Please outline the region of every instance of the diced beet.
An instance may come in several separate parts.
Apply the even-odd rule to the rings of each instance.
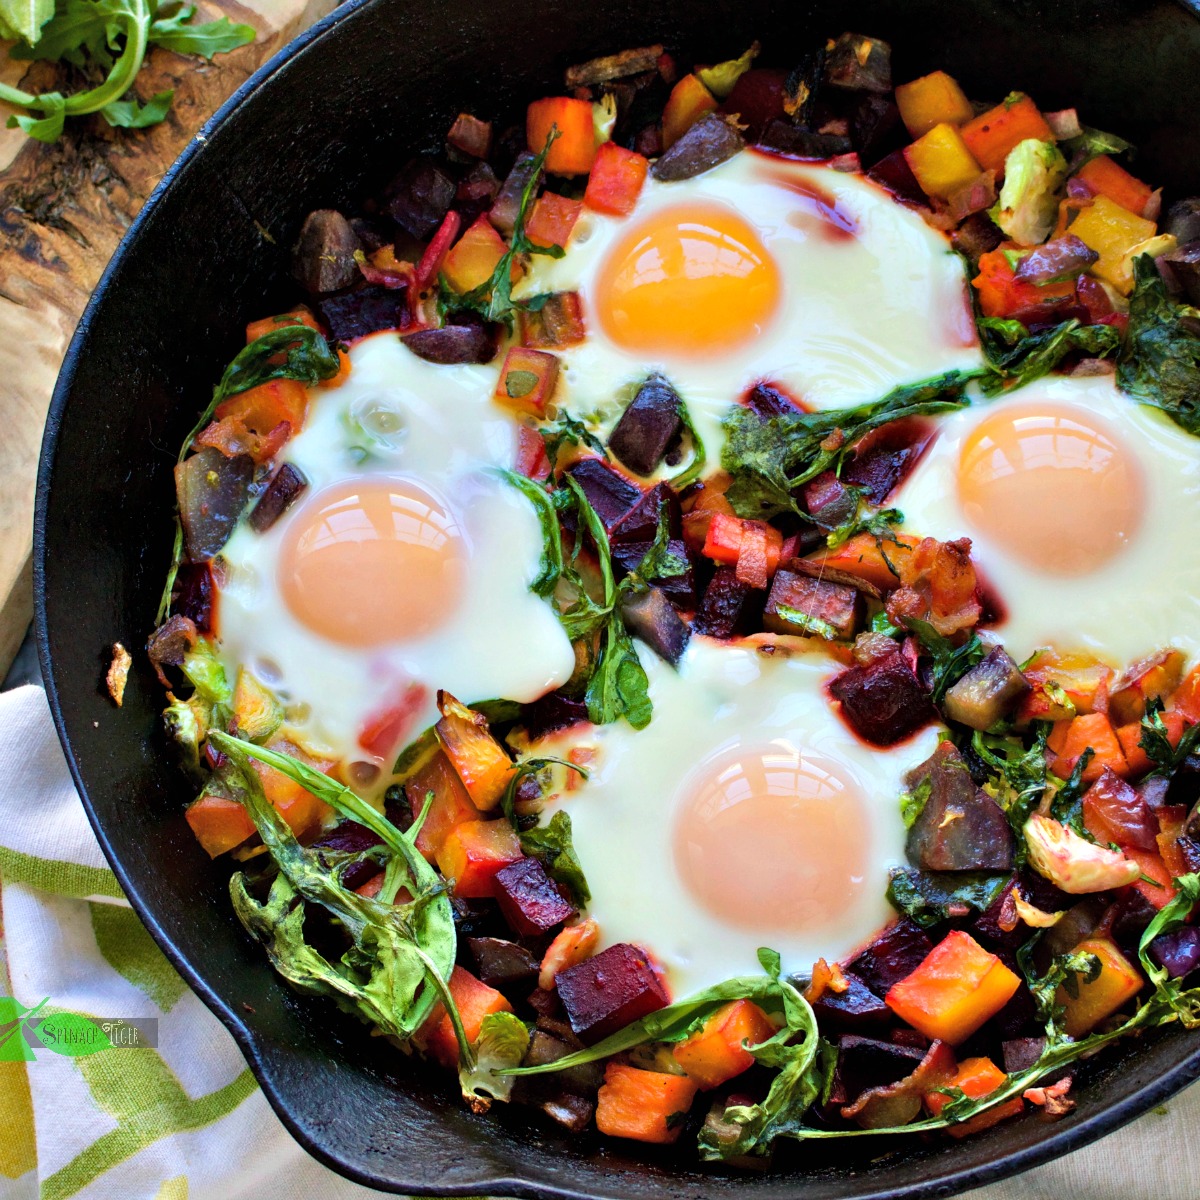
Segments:
[[[1182,978],[1200,967],[1200,928],[1193,926],[1184,926],[1170,932],[1161,934],[1150,943],[1149,954],[1158,964],[1166,970],[1171,978]]]
[[[1068,232],[1045,243],[1020,258],[1014,271],[1014,277],[1020,280],[1040,284],[1071,279],[1090,268],[1099,258],[1098,253],[1073,234]]]
[[[931,757],[906,775],[905,785],[910,793],[928,787],[928,800],[908,831],[906,851],[910,861],[921,869],[936,871],[1008,871],[1013,866],[1014,840],[1007,818],[996,801],[973,782],[962,756],[950,741],[938,745]]]
[[[1038,1026],[1037,1017],[1037,1006],[1032,994],[1027,987],[1018,987],[997,1013],[992,1016],[985,1025],[981,1036],[1001,1039],[1017,1037]],[[1015,956],[1015,950],[1006,946],[996,946],[992,948],[1004,964],[1020,978],[1021,971]]]
[[[656,536],[663,509],[667,512],[669,537],[673,539],[680,537],[682,526],[679,498],[669,484],[660,482],[641,494],[633,505],[610,529],[610,539],[615,545],[620,542],[652,542]]]
[[[1112,840],[1119,845],[1150,851],[1157,851],[1158,821],[1145,801],[1132,786],[1118,776],[1110,768],[1105,768],[1083,797],[1083,813],[1085,823],[1102,844]]]
[[[485,162],[478,162],[458,182],[453,210],[459,214],[464,229],[473,223],[480,215],[489,211],[499,190],[499,182],[491,167]]]
[[[1047,971],[1055,958],[1074,950],[1078,943],[1096,931],[1109,907],[1099,896],[1087,896],[1065,910],[1064,914],[1056,923],[1045,930],[1033,951],[1033,961],[1037,970],[1043,973]],[[1050,907],[1042,911],[1061,911]],[[1031,900],[1038,908],[1042,907]]]
[[[672,441],[681,431],[681,401],[675,390],[665,378],[655,375],[644,382],[612,431],[608,443],[609,450],[621,463],[636,474],[648,476],[657,468]]]
[[[468,945],[475,962],[477,977],[488,986],[501,991],[512,988],[521,988],[527,991],[537,978],[539,962],[530,951],[517,943],[500,938],[478,937],[468,939]]]
[[[746,405],[760,420],[765,421],[772,417],[800,412],[799,406],[783,391],[767,382],[759,382],[753,386],[747,394],[745,401]]]
[[[1006,1040],[1002,1044],[1003,1068],[1007,1075],[1017,1074],[1033,1066],[1045,1049],[1045,1037],[1022,1037]]]
[[[1017,947],[1027,939],[1028,931],[1018,916],[1013,895],[1018,881],[1014,878],[1009,881],[988,907],[971,922],[969,932],[987,946]]]
[[[954,249],[968,259],[970,263],[976,264],[981,256],[997,248],[1004,240],[1004,233],[986,213],[976,213],[961,223],[952,236],[951,243]]]
[[[249,515],[248,522],[257,533],[264,533],[274,525],[287,509],[308,486],[308,481],[300,469],[290,463],[284,463],[275,473],[262,496]]]
[[[331,857],[325,860],[331,865],[335,860],[332,855],[348,854],[352,855],[361,854],[382,843],[382,839],[366,826],[351,820],[342,820],[332,829],[324,833],[311,845],[311,849],[331,852]],[[380,863],[370,860],[364,860],[344,867],[340,877],[343,885],[350,889],[358,888],[380,873],[382,869]]]
[[[878,746],[892,745],[911,735],[934,718],[936,714],[928,695],[904,658],[897,653],[866,665],[847,668],[829,683],[830,694],[840,703],[841,714],[851,728],[866,741]]]
[[[819,528],[826,530],[834,529],[854,516],[858,507],[858,497],[846,487],[834,471],[830,470],[822,473],[806,483],[803,488],[805,506]]]
[[[946,717],[978,730],[990,729],[1009,713],[1019,700],[1030,691],[1030,686],[1017,665],[1002,647],[997,646],[946,691],[943,706]]]
[[[349,287],[357,280],[359,274],[354,254],[362,248],[358,237],[348,220],[338,210],[322,209],[309,213],[302,226],[293,254],[293,275],[304,290],[312,294],[325,294]]]
[[[890,1021],[892,1014],[885,1002],[878,996],[856,975],[851,972],[843,972],[843,977],[849,985],[845,991],[838,993],[827,987],[812,1005],[821,1029],[854,1031],[886,1024]]]
[[[572,477],[579,486],[607,530],[611,529],[633,506],[642,496],[642,490],[598,458],[591,457],[578,460],[566,469],[566,473]]]
[[[739,78],[721,106],[723,112],[736,115],[740,124],[746,127],[746,137],[756,142],[769,122],[784,115],[784,89],[787,77],[787,70],[771,68],[752,68]]]
[[[581,699],[569,697],[558,691],[546,694],[526,707],[524,714],[524,721],[527,734],[532,741],[536,741],[550,733],[588,721],[587,704]]]
[[[777,154],[807,160],[825,160],[850,152],[853,146],[848,136],[816,132],[797,125],[787,119],[774,119],[766,126],[758,140],[758,145]]]
[[[1077,902],[1076,897],[1062,890],[1049,880],[1029,867],[1025,867],[1019,874],[1017,881],[1024,899],[1035,907],[1047,912],[1065,911]]]
[[[495,875],[496,895],[502,914],[516,933],[524,937],[534,937],[547,933],[575,915],[576,910],[564,897],[539,860],[529,857],[518,860]]]
[[[873,163],[894,143],[893,134],[900,126],[899,109],[889,97],[867,93],[861,96],[850,115],[850,136],[852,144],[864,163]]]
[[[164,666],[180,667],[185,657],[195,644],[200,633],[194,621],[178,612],[167,618],[149,638],[146,647],[148,656],[164,686],[170,686],[170,682],[162,670]]]
[[[442,328],[420,330],[403,336],[401,340],[414,354],[427,361],[440,364],[488,363],[496,356],[497,342],[493,329],[479,319],[446,324]]]
[[[388,186],[385,195],[387,210],[392,219],[416,239],[423,240],[429,237],[443,220],[455,197],[455,183],[446,170],[428,156],[411,159]]]
[[[851,1101],[870,1088],[882,1087],[905,1078],[913,1072],[926,1055],[922,1049],[900,1045],[854,1034],[845,1034],[838,1039],[837,1071],[847,1099]]]
[[[506,237],[510,237],[514,230],[524,190],[533,177],[536,156],[527,151],[518,154],[512,169],[501,185],[489,213],[489,220],[496,229]]]
[[[780,567],[775,573],[764,611],[763,625],[770,631],[839,640],[850,640],[861,621],[864,609],[863,596],[856,590],[846,585],[816,578]]]
[[[853,455],[846,463],[841,476],[844,481],[865,490],[868,499],[875,505],[882,505],[913,469],[937,433],[934,426],[921,417],[892,421],[869,433],[858,442]]]
[[[194,562],[210,559],[222,549],[250,499],[254,470],[253,460],[245,453],[227,457],[215,447],[205,446],[175,467],[175,476],[180,516],[183,527],[185,550],[188,559]]]
[[[681,574],[662,576],[649,576],[644,581],[659,587],[677,606],[689,610],[695,606],[696,594],[694,567],[686,544],[682,539],[673,539],[668,540],[667,551],[687,565],[687,569]],[[613,560],[626,572],[634,571],[653,545],[650,541],[633,542],[613,542],[612,547]]]
[[[891,46],[883,40],[844,31],[827,51],[824,67],[824,80],[829,86],[844,90],[886,94],[892,91]]]
[[[726,564],[716,570],[703,596],[694,624],[695,633],[717,638],[730,638],[738,631],[753,589],[736,579],[736,567]]]
[[[628,943],[619,943],[557,975],[557,990],[573,1030],[586,1044],[593,1044],[631,1023],[667,1005],[670,999],[656,971],[643,951]]]
[[[673,665],[678,665],[690,639],[691,629],[682,619],[661,588],[652,587],[643,592],[624,598],[620,606],[621,617],[631,632],[647,644],[662,658]]]
[[[540,1108],[545,1115],[572,1134],[582,1133],[590,1125],[596,1109],[596,1103],[590,1099],[565,1092],[559,1096],[548,1098],[541,1103]]]
[[[1136,791],[1153,813],[1167,803],[1167,797],[1170,787],[1170,781],[1168,777],[1160,775],[1149,775],[1136,785]]]
[[[177,573],[172,595],[172,611],[191,619],[199,633],[209,633],[214,630],[217,595],[210,562],[182,563]]]
[[[902,149],[898,149],[877,162],[867,173],[868,177],[883,187],[899,200],[927,207],[928,203],[926,196],[909,167],[907,159]]]
[[[1103,919],[1114,941],[1124,950],[1136,957],[1142,934],[1158,910],[1141,892],[1134,888],[1122,890]]]
[[[709,113],[692,126],[663,154],[652,164],[651,173],[659,182],[675,182],[693,178],[728,160],[744,148],[745,142],[740,132],[723,117],[714,113]]]
[[[352,342],[377,331],[407,328],[409,321],[406,288],[395,289],[378,286],[368,286],[342,295],[327,297],[320,304],[320,313],[335,341]]]
[[[906,918],[902,918],[883,932],[849,964],[849,969],[863,980],[872,991],[884,997],[892,986],[912,973],[933,948],[933,943],[921,928]]]

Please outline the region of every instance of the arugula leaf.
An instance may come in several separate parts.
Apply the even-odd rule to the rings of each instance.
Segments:
[[[958,648],[926,621],[916,618],[906,618],[905,623],[932,658],[933,685],[930,697],[935,705],[940,705],[948,689],[984,658],[987,652],[978,635],[974,634]]]
[[[875,509],[863,504],[866,492],[851,484],[846,490],[857,494],[858,506],[854,515],[838,526],[829,531],[826,537],[827,548],[835,549],[858,534],[867,533],[879,540],[895,541],[895,528],[904,521],[904,513],[897,508]]]
[[[607,462],[609,458],[607,448],[601,440],[587,428],[585,424],[566,411],[560,411],[558,419],[554,424],[540,427],[539,431],[544,443],[552,475],[556,471],[558,457],[564,445],[584,445]]]
[[[642,592],[653,582],[676,577],[687,574],[689,567],[687,562],[669,549],[670,537],[669,514],[665,506],[660,514],[655,536],[648,549],[636,568],[621,581],[617,592]]]
[[[1200,1028],[1200,988],[1183,989],[1182,980],[1170,978],[1167,969],[1155,963],[1149,956],[1149,946],[1160,934],[1170,932],[1186,924],[1195,905],[1200,898],[1200,874],[1193,873],[1174,879],[1177,893],[1152,919],[1140,939],[1138,955],[1144,971],[1155,989],[1154,1000],[1168,1013],[1168,1019],[1176,1018],[1188,1029]]]
[[[692,442],[692,459],[688,466],[671,479],[671,484],[677,491],[681,491],[701,476],[707,461],[707,453],[703,442],[690,415],[687,405],[681,398],[679,406],[678,415]]]
[[[1082,126],[1082,132],[1074,137],[1067,139],[1060,144],[1063,151],[1070,159],[1072,172],[1076,172],[1090,160],[1101,155],[1117,155],[1134,149],[1132,144],[1119,136],[1086,126]]]
[[[184,656],[182,672],[195,689],[185,701],[173,697],[163,716],[166,731],[183,749],[186,763],[194,769],[199,767],[200,747],[211,729],[224,726],[230,718],[233,690],[211,643],[201,637]]]
[[[1147,702],[1146,711],[1141,721],[1140,747],[1155,764],[1155,769],[1152,773],[1170,778],[1174,773],[1195,750],[1200,740],[1200,724],[1190,726],[1182,736],[1177,746],[1172,747],[1162,716],[1164,706],[1162,700],[1156,697]]]
[[[1133,262],[1134,288],[1130,301],[1127,337],[1117,368],[1117,381],[1120,388],[1142,403],[1161,409],[1190,434],[1200,435],[1200,310],[1176,302],[1171,298],[1151,256],[1139,255]]]
[[[25,114],[11,114],[6,122],[7,128],[19,128],[30,137],[44,143],[54,143],[62,134],[66,113],[66,103],[64,98],[59,92],[43,93],[39,98],[39,105],[43,116],[37,117]],[[3,99],[3,93],[0,89],[0,99]]]
[[[900,912],[908,916],[921,927],[930,927],[952,916],[966,914],[952,910],[963,908],[982,913],[997,899],[1011,877],[1008,872],[998,874],[978,871],[936,872],[919,870],[915,868],[892,868],[889,873],[888,901]]]
[[[910,829],[923,812],[932,792],[932,777],[927,773],[919,781],[917,785],[913,790],[902,793],[899,801],[901,816],[906,829]]]
[[[110,126],[126,128],[145,128],[161,122],[165,117],[171,106],[174,94],[173,88],[154,95],[145,105],[141,105],[135,98],[131,97],[127,100],[112,101],[101,110],[101,114]]]
[[[591,896],[583,870],[573,845],[571,821],[568,813],[560,809],[552,817],[548,824],[536,827],[519,835],[521,847],[525,854],[538,859],[551,877],[569,889],[578,907],[583,908],[589,903]]]
[[[858,440],[876,428],[901,418],[947,412],[966,406],[965,385],[980,374],[975,371],[953,371],[928,380],[894,389],[881,399],[849,408],[814,412],[789,412],[761,420],[750,409],[736,404],[722,421],[728,437],[722,452],[722,466],[734,477],[726,495],[738,516],[765,519],[786,511],[808,518],[795,495],[801,485],[827,469],[838,467]]]
[[[54,0],[0,0],[0,35],[7,39],[20,38],[31,44],[38,41],[42,28],[54,16],[55,10]]]
[[[255,40],[256,30],[248,24],[233,24],[226,15],[217,20],[198,25],[188,24],[197,11],[195,5],[185,5],[168,17],[161,17],[152,23],[147,37],[150,43],[181,54],[194,54],[210,61],[217,53],[226,53]]]
[[[1029,333],[1020,321],[982,317],[977,319],[977,328],[991,371],[981,382],[981,389],[987,397],[1027,384],[1048,374],[1070,353],[1080,350],[1094,357],[1106,357],[1117,352],[1121,345],[1120,333],[1115,327],[1107,325],[1084,325],[1074,318],[1035,333]]]
[[[550,495],[538,482],[516,472],[508,470],[499,470],[500,476],[517,489],[530,501],[536,511],[543,539],[543,550],[538,574],[529,586],[534,593],[547,598],[553,594],[563,573],[564,564],[562,543],[558,512]]]

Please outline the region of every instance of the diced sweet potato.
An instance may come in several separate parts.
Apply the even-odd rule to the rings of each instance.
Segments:
[[[1156,850],[1158,829],[1157,822],[1145,801],[1130,785],[1110,770],[1105,769],[1084,796],[1082,802],[1084,822],[1089,833],[1102,845],[1112,843],[1124,848],[1133,847],[1145,850]]]
[[[671,1001],[657,971],[643,951],[628,943],[619,943],[577,965],[558,974],[557,990],[573,1030],[586,1044],[593,1044],[628,1024],[664,1007]]]
[[[875,746],[893,745],[915,732],[935,717],[935,711],[929,697],[906,660],[898,652],[864,665],[857,665],[846,669],[836,676],[829,685],[830,694],[839,702],[841,715],[858,735]]]
[[[664,151],[671,148],[702,116],[717,109],[718,102],[697,75],[689,74],[682,77],[674,86],[663,111],[662,123]]]
[[[959,1089],[970,1099],[981,1099],[990,1095],[1007,1082],[1008,1076],[986,1056],[964,1059],[945,1087]],[[953,1137],[960,1138],[987,1128],[1011,1116],[1020,1115],[1024,1106],[1022,1098],[1017,1096],[962,1123],[950,1125],[946,1131]],[[933,1116],[939,1116],[951,1097],[941,1090],[925,1094],[925,1105]]]
[[[1152,699],[1162,699],[1174,692],[1181,682],[1185,654],[1178,650],[1168,649],[1157,653],[1132,665],[1110,685],[1108,713],[1113,724],[1117,726],[1140,721],[1145,712],[1147,702]]]
[[[436,860],[439,869],[446,878],[454,880],[453,894],[465,898],[486,898],[495,895],[495,876],[499,871],[524,857],[519,840],[509,821],[501,820],[477,820],[464,822],[450,831],[437,852]]]
[[[601,1133],[650,1143],[669,1144],[677,1140],[683,1128],[682,1116],[686,1114],[695,1096],[697,1085],[686,1076],[644,1070],[611,1061],[606,1068],[605,1081],[598,1094],[596,1124]]]
[[[547,874],[540,861],[534,858],[522,858],[497,872],[494,878],[494,892],[506,921],[522,937],[534,937],[548,933],[576,914],[575,908],[565,899],[555,883]]]
[[[1191,724],[1200,721],[1200,664],[1196,664],[1191,670],[1172,696],[1171,703],[1173,709],[1181,713]]]
[[[1089,983],[1082,977],[1077,978],[1078,987],[1074,996],[1064,987],[1060,987],[1055,1002],[1064,1007],[1063,1029],[1073,1038],[1083,1038],[1136,994],[1144,982],[1140,973],[1124,955],[1113,941],[1106,937],[1090,937],[1075,946],[1076,952],[1092,954],[1099,959],[1101,966],[1099,977]]]
[[[936,946],[913,973],[893,986],[886,995],[886,1002],[896,1015],[927,1036],[955,1045],[966,1039],[1007,1003],[1020,984],[1020,980],[999,958],[985,950],[967,933],[955,929]]]
[[[478,819],[479,810],[473,804],[461,780],[441,747],[405,782],[404,788],[415,815],[421,813],[428,792],[434,793],[434,801],[416,839],[417,849],[432,862],[445,839],[458,824]]]
[[[1144,731],[1140,720],[1117,728],[1117,736],[1129,769],[1129,777],[1136,779],[1148,773],[1154,765],[1140,744]],[[1179,711],[1171,710],[1160,714],[1170,745],[1177,746],[1184,732],[1185,723],[1183,714]]]
[[[558,381],[560,361],[557,356],[547,352],[513,345],[507,352],[494,395],[493,400],[503,407],[540,418],[545,417]]]
[[[1146,210],[1153,193],[1149,185],[1132,175],[1107,155],[1099,155],[1088,162],[1076,172],[1076,177],[1095,193],[1106,196],[1117,204],[1140,217],[1148,216]]]
[[[300,785],[280,772],[255,760],[252,765],[260,778],[264,795],[286,821],[294,833],[300,835],[316,828],[330,812],[328,806]],[[332,764],[327,760],[317,760],[291,741],[281,737],[275,737],[266,743],[267,747],[293,756],[320,771],[326,771]]]
[[[589,208],[612,215],[622,216],[632,212],[644,184],[649,164],[644,156],[610,141],[598,147],[584,196],[584,204]]]
[[[709,1090],[735,1077],[753,1065],[754,1057],[745,1047],[763,1042],[774,1034],[775,1027],[765,1012],[749,1000],[738,1000],[729,1003],[713,1014],[702,1027],[674,1046],[673,1053],[678,1064],[700,1089]]]
[[[937,125],[945,123],[960,126],[971,120],[974,112],[970,102],[956,81],[949,75],[939,70],[895,88],[895,99],[902,119],[911,137],[919,138]]]
[[[1059,652],[1047,649],[1039,651],[1022,671],[1033,689],[1022,701],[1017,713],[1017,720],[1021,725],[1033,720],[1064,721],[1072,715],[1070,708],[1064,706],[1050,694],[1056,688],[1060,688],[1076,714],[1087,714],[1097,710],[1103,711],[1107,702],[1108,688],[1113,676],[1112,668],[1087,652]]]
[[[1052,131],[1031,99],[1023,94],[1008,99],[962,126],[962,138],[982,169],[1002,172],[1009,152],[1021,142],[1030,139],[1053,142],[1055,138]]]
[[[919,543],[919,539],[900,533],[895,538],[879,539],[870,534],[860,534],[848,540],[836,549],[814,556],[814,560],[863,580],[884,593],[900,585],[902,571],[908,559]]]
[[[1129,769],[1114,728],[1105,713],[1095,712],[1056,723],[1047,741],[1051,771],[1066,779],[1074,769],[1081,755],[1090,747],[1094,753],[1082,775],[1084,782],[1095,782],[1106,768],[1123,778],[1128,777]]]
[[[206,793],[189,805],[185,812],[185,818],[204,850],[213,858],[233,849],[255,833],[255,826],[241,804],[233,799]]]
[[[596,151],[592,107],[589,101],[565,97],[548,97],[531,103],[528,107],[526,121],[527,142],[530,152],[537,154],[544,149],[552,129],[557,128],[559,135],[550,147],[545,163],[546,170],[552,174],[567,175],[585,174],[591,169]]]
[[[438,705],[442,715],[435,728],[438,739],[476,807],[481,811],[488,811],[499,804],[516,769],[512,761],[490,732],[486,718],[463,705],[448,692],[438,691]]]
[[[852,638],[862,619],[864,603],[862,594],[854,588],[780,568],[774,576],[764,612],[764,627],[774,632],[789,633],[835,640]]]
[[[484,984],[460,966],[455,966],[448,982],[449,991],[459,1012],[467,1040],[472,1043],[478,1039],[484,1019],[495,1012],[512,1012],[512,1006],[502,994]],[[413,1039],[432,1058],[447,1069],[454,1069],[458,1062],[458,1045],[453,1026],[443,1004],[439,1000]]]
[[[464,294],[487,282],[492,276],[500,260],[507,251],[507,245],[484,215],[480,216],[463,234],[459,240],[448,252],[443,262],[442,271],[447,281],[456,292]]]

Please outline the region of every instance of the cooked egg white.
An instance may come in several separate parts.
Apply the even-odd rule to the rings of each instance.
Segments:
[[[501,697],[527,702],[566,681],[575,665],[571,647],[553,610],[528,589],[539,568],[542,540],[536,516],[525,498],[495,475],[495,467],[512,467],[517,432],[509,416],[492,404],[496,367],[433,365],[418,359],[391,333],[363,340],[351,350],[352,373],[338,388],[312,390],[306,427],[288,445],[282,458],[302,470],[310,485],[290,510],[265,535],[240,525],[222,552],[224,580],[219,603],[220,653],[231,673],[243,664],[287,704],[290,724],[315,748],[363,766],[357,777],[370,778],[369,766],[389,765],[398,744],[368,754],[358,740],[365,727],[399,703],[408,714],[400,744],[436,718],[435,691],[444,687],[464,701]]]
[[[1135,403],[1106,378],[1045,378],[995,401],[985,401],[942,419],[935,443],[892,501],[904,512],[907,532],[942,539],[970,536],[973,556],[1008,614],[996,631],[1019,662],[1039,647],[1088,650],[1117,668],[1158,649],[1175,645],[1194,660],[1200,652],[1200,560],[1192,531],[1200,526],[1200,462],[1193,439],[1158,410]]]
[[[787,658],[694,637],[677,671],[640,647],[655,713],[646,729],[636,732],[623,722],[597,728],[581,727],[546,740],[539,746],[554,754],[583,749],[590,776],[554,802],[571,816],[574,840],[593,898],[589,908],[605,945],[627,941],[645,946],[665,969],[678,998],[737,974],[758,973],[757,947],[778,949],[787,971],[808,971],[819,956],[835,960],[867,941],[895,915],[885,898],[889,868],[903,862],[905,833],[898,806],[905,773],[930,755],[938,737],[932,727],[897,748],[873,749],[858,741],[833,713],[823,685],[840,667],[821,652]]]
[[[649,371],[662,371],[684,398],[711,455],[719,456],[722,416],[755,382],[772,381],[812,408],[839,407],[880,397],[894,386],[981,363],[961,263],[941,235],[865,177],[796,163],[748,150],[693,180],[666,184],[649,179],[632,215],[618,219],[583,210],[561,260],[536,255],[515,294],[521,297],[576,289],[583,294],[587,341],[559,352],[564,366],[556,401],[577,415],[596,415],[606,428]]]

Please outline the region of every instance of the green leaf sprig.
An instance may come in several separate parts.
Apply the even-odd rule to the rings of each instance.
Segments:
[[[1074,318],[1035,333],[1030,333],[1021,321],[996,318],[978,317],[976,324],[990,371],[981,379],[981,389],[985,396],[993,396],[1007,390],[1026,385],[1050,373],[1072,352],[1080,351],[1094,357],[1103,358],[1115,355],[1121,348],[1121,333],[1111,325],[1084,325]]]

